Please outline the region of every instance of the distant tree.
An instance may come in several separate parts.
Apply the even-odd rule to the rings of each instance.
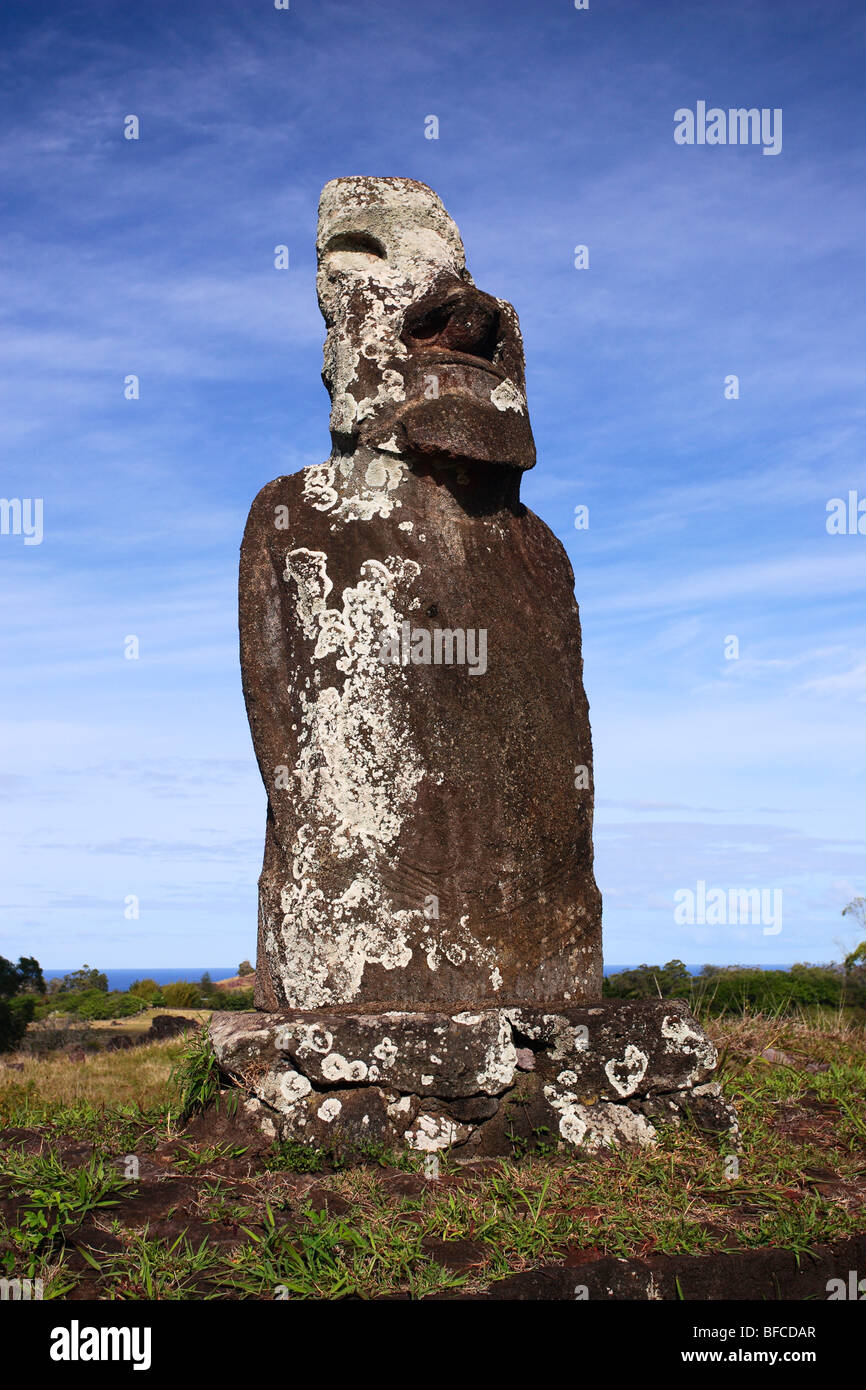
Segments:
[[[0,997],[10,997],[24,991],[31,992],[34,990],[44,994],[45,985],[38,962],[32,958],[19,958],[17,965],[0,955]]]
[[[644,965],[606,977],[603,986],[603,993],[608,996],[631,999],[644,998],[669,998],[688,995],[691,987],[691,977],[684,963],[676,959],[663,966],[652,966]]]
[[[856,896],[842,911],[842,916],[852,916],[862,929],[866,929],[866,897]],[[844,964],[847,972],[855,964],[861,964],[866,957],[866,941],[859,944],[854,950],[845,957]]]
[[[240,963],[237,974],[242,977],[250,976],[255,974],[255,967],[251,964],[249,960],[245,960]]]
[[[851,951],[844,956],[843,963],[846,985],[846,996],[852,981],[852,976],[859,979],[862,986],[864,973],[863,967],[866,966],[866,940],[863,940]],[[866,928],[866,897],[856,895],[842,911],[842,916],[852,916],[861,928]]]
[[[15,965],[4,957],[0,957],[0,997],[10,997],[17,993],[20,987],[20,977]]]
[[[35,1010],[35,995],[45,993],[45,984],[39,963],[33,958],[20,957],[17,965],[0,956],[0,1052],[11,1050],[22,1039]]]
[[[90,967],[86,963],[79,969],[68,973],[63,976],[60,985],[60,993],[79,993],[93,990],[108,991],[108,982],[106,974]]]
[[[213,982],[210,973],[206,971],[203,974],[200,980],[200,988],[203,993],[208,993],[212,992],[213,986]]]
[[[35,958],[20,957],[16,965],[0,955],[0,997],[9,998],[21,993],[34,993],[45,994],[46,986],[39,963]]]
[[[20,957],[17,968],[21,981],[21,992],[27,994],[37,994],[44,995],[46,991],[46,985],[39,962],[34,957]]]
[[[866,928],[866,897],[856,895],[842,911],[843,916],[850,915],[854,916],[861,926]]]

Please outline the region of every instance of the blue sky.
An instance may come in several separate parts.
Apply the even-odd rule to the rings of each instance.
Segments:
[[[330,177],[356,173],[418,177],[436,189],[460,227],[477,285],[516,304],[525,336],[529,401],[540,460],[522,495],[564,541],[575,569],[596,759],[596,851],[608,961],[781,961],[835,959],[858,938],[840,909],[865,888],[866,536],[826,534],[826,502],[866,488],[862,81],[866,12],[856,3],[591,3],[441,0],[435,5],[294,0],[286,13],[261,0],[112,5],[7,2],[1,20],[2,496],[45,499],[42,544],[2,535],[2,955],[35,954],[48,966],[186,965],[252,956],[265,806],[240,694],[236,638],[236,560],[247,508],[263,482],[327,457],[327,399],[319,378],[323,332],[314,292],[314,229],[319,190]],[[697,104],[783,109],[783,151],[674,144],[674,111]],[[783,929],[675,924],[674,892],[706,884],[783,890]],[[291,270],[274,270],[273,247],[290,247]],[[124,377],[140,376],[140,400],[124,400]],[[126,115],[140,117],[140,140],[123,140]],[[574,245],[589,246],[589,269],[574,269]],[[726,375],[739,376],[740,399],[724,399]],[[575,506],[589,506],[589,529],[574,529]],[[140,659],[124,659],[126,636],[139,637]],[[439,116],[439,140],[424,139],[427,115]],[[739,638],[739,660],[724,659],[727,636]],[[140,899],[138,920],[123,916],[128,894]]]

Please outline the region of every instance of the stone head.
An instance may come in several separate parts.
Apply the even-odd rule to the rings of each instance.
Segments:
[[[349,177],[329,181],[321,196],[317,241],[317,296],[327,327],[322,377],[331,397],[331,430],[336,448],[345,453],[364,446],[414,462],[428,460],[441,465],[497,464],[519,470],[534,466],[535,452],[526,402],[523,348],[517,316],[511,304],[478,291],[467,269],[460,233],[435,193],[421,182],[399,178]]]

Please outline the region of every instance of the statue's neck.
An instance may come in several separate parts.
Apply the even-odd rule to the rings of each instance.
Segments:
[[[461,465],[445,458],[435,458],[410,460],[391,452],[361,445],[350,454],[334,451],[329,462],[333,467],[333,488],[343,497],[357,496],[359,489],[386,489],[403,495],[411,494],[420,501],[425,495],[436,496],[440,505],[449,496],[455,507],[471,514],[488,514],[501,510],[518,510],[521,505],[519,497],[521,470],[506,465],[469,463]]]

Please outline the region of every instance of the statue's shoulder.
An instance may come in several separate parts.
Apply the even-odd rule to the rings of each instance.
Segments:
[[[524,508],[522,521],[533,555],[546,565],[560,568],[572,586],[574,582],[574,572],[566,548],[560,539],[542,519],[528,508]]]
[[[249,518],[261,518],[263,514],[272,513],[274,508],[280,505],[297,506],[303,501],[305,480],[309,470],[303,469],[295,473],[278,477],[265,484],[256,495],[250,507]]]
[[[253,500],[248,515],[244,536],[244,546],[263,540],[269,541],[294,530],[301,515],[309,510],[308,492],[311,469],[306,468],[292,474],[281,476],[264,485]]]

